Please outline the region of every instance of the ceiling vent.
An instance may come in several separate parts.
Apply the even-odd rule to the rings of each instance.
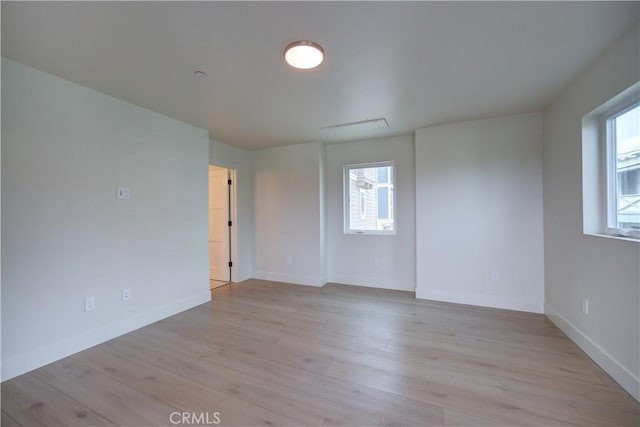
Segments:
[[[373,132],[388,129],[389,125],[385,117],[380,117],[382,118],[369,119],[353,122],[321,127],[321,130],[325,132],[327,136],[332,138],[351,137],[356,137],[373,133]]]

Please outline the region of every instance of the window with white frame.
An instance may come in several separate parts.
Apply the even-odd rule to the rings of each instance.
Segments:
[[[606,224],[608,234],[613,234],[637,238],[640,237],[640,102],[622,104],[610,113],[604,116],[604,129],[606,172],[605,184],[606,190]]]
[[[637,82],[582,117],[582,202],[583,214],[582,218],[583,232],[590,235],[629,239],[640,241],[640,82]]]
[[[348,165],[344,166],[344,229],[346,234],[395,234],[396,230],[395,222],[394,201],[395,194],[394,187],[395,166],[393,161],[376,163]]]

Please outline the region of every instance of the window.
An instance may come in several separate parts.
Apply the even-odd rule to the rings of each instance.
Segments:
[[[605,116],[606,168],[606,196],[607,203],[606,216],[608,233],[632,237],[640,237],[640,102],[629,105],[624,105],[622,109]]]
[[[344,221],[345,233],[352,234],[395,234],[394,191],[394,162],[383,162],[381,163],[350,165],[344,166]]]
[[[629,239],[640,241],[640,81],[633,85],[587,114],[582,119],[582,171],[583,233],[590,235]]]

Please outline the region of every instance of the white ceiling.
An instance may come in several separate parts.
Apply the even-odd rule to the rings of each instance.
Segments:
[[[213,139],[251,149],[328,139],[320,127],[384,116],[391,127],[387,130],[341,137],[347,139],[405,134],[425,125],[542,109],[556,93],[639,18],[639,2],[498,3],[374,2],[230,2],[139,2],[13,3],[2,1],[2,55],[6,57],[144,107],[209,130]],[[316,71],[295,71],[283,63],[282,48],[299,38],[319,42],[326,51],[326,61]],[[209,76],[201,81],[192,75],[195,69],[205,70]]]

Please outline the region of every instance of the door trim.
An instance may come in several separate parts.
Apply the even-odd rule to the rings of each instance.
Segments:
[[[221,162],[210,160],[209,165],[223,168],[227,170],[231,178],[232,182],[230,190],[230,219],[232,222],[230,243],[231,247],[230,253],[232,265],[231,270],[231,282],[237,283],[238,277],[237,236],[238,232],[237,205],[237,170]]]

